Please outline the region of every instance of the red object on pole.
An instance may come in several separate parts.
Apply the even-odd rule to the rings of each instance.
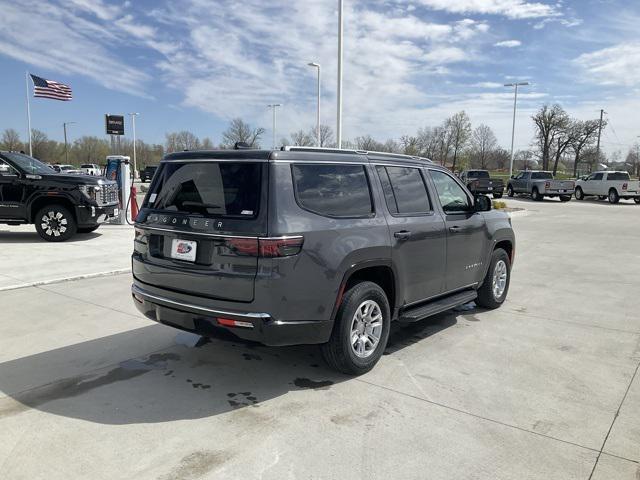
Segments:
[[[131,217],[132,221],[135,221],[139,211],[139,207],[137,201],[137,191],[136,187],[132,184],[130,192],[131,213]]]

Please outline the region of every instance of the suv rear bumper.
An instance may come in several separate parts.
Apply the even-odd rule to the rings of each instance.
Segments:
[[[154,293],[134,282],[132,286],[132,295],[134,303],[138,310],[148,318],[159,323],[207,336],[215,335],[216,331],[224,330],[242,339],[258,342],[268,346],[282,346],[304,344],[316,344],[328,342],[334,322],[328,321],[310,321],[288,322],[279,321],[273,318],[267,313],[262,313],[218,310],[189,303],[180,302],[165,295]],[[220,324],[220,319],[237,321],[246,326],[226,326]]]

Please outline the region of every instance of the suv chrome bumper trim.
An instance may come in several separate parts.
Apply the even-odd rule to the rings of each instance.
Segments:
[[[165,297],[152,294],[133,284],[131,288],[133,294],[149,299],[163,302],[174,305],[204,312],[216,316],[231,316],[255,319],[267,319],[272,317],[266,313],[242,312],[234,312],[212,309],[192,304],[180,302]]]

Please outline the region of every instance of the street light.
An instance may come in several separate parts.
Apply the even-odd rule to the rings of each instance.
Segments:
[[[321,66],[319,63],[311,62],[307,65],[312,67],[317,68],[317,123],[316,130],[317,142],[317,146],[320,147],[321,145],[320,133],[321,117]]]
[[[342,148],[342,100],[343,66],[343,0],[339,0],[339,7],[338,11],[339,19],[338,46],[338,74],[337,97],[337,147]]]
[[[67,133],[67,125],[76,124],[76,122],[64,122],[63,125],[64,134],[65,150],[65,163],[67,164],[69,163],[68,156],[68,152]]]
[[[514,92],[514,100],[513,121],[512,128],[511,151],[510,166],[509,177],[513,176],[514,151],[515,122],[516,120],[516,111],[518,88],[520,86],[525,86],[529,85],[529,82],[521,82],[517,83],[511,83],[503,85],[506,87],[515,87]]]
[[[273,109],[273,148],[276,149],[276,111],[277,107],[281,107],[283,105],[281,104],[270,104],[266,106]]]
[[[133,176],[135,182],[135,179],[138,174],[137,168],[136,153],[136,128],[135,119],[139,114],[138,112],[128,113],[131,117],[132,121],[133,139]]]

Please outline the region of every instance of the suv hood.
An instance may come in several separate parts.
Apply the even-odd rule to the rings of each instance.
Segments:
[[[44,180],[71,185],[105,185],[114,184],[117,182],[105,178],[88,175],[78,175],[56,174],[52,174],[50,175],[40,175]]]

